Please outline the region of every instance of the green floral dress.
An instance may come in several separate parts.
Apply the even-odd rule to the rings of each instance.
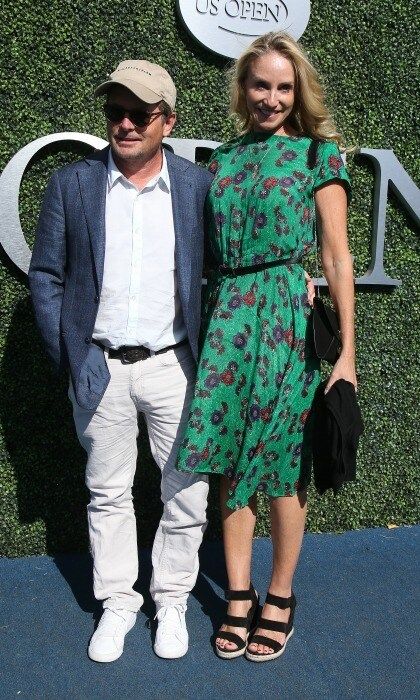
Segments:
[[[234,268],[259,265],[275,261],[279,264],[236,276],[218,272],[209,279],[204,307],[201,353],[195,390],[185,434],[178,456],[178,469],[189,472],[225,474],[232,479],[227,506],[233,510],[245,506],[256,491],[262,491],[273,497],[295,494],[309,483],[311,470],[311,405],[319,380],[319,362],[314,355],[308,337],[309,308],[302,258],[314,248],[314,189],[331,180],[341,180],[347,187],[348,178],[336,144],[329,142],[319,144],[315,167],[309,170],[307,162],[310,139],[303,136],[290,137],[250,133],[217,148],[208,167],[215,176],[206,201],[206,217],[211,248],[219,264]]]

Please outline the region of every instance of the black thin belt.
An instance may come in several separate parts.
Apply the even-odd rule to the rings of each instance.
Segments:
[[[288,259],[279,259],[248,266],[233,268],[225,265],[221,265],[215,270],[210,271],[214,274],[225,277],[235,277],[249,274],[269,268],[279,266],[284,266],[301,263],[301,258],[290,258]]]
[[[122,364],[131,364],[148,358],[153,354],[161,354],[169,350],[178,348],[188,343],[188,339],[186,337],[185,339],[173,345],[161,349],[157,351],[152,351],[148,348],[142,345],[138,346],[122,346],[116,349],[109,348],[108,350],[110,359],[118,358]],[[97,341],[93,340],[92,342],[104,349],[106,349],[104,345]]]

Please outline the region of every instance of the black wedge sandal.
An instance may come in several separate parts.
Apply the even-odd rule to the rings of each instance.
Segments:
[[[226,614],[222,624],[237,627],[242,627],[246,629],[246,637],[244,640],[238,635],[232,632],[219,630],[217,636],[237,645],[237,649],[231,651],[220,649],[215,642],[215,650],[217,655],[223,659],[232,659],[244,655],[246,648],[250,630],[255,628],[255,623],[258,617],[258,608],[259,598],[257,593],[251,583],[249,590],[227,590],[225,596],[227,601],[236,600],[251,600],[252,604],[246,617],[242,617]]]
[[[267,592],[266,603],[277,607],[284,610],[290,607],[289,619],[287,623],[261,618],[257,623],[256,628],[285,633],[286,637],[283,645],[273,639],[263,635],[257,634],[252,635],[246,650],[245,655],[248,660],[258,662],[262,662],[278,658],[284,652],[288,640],[292,635],[294,631],[293,624],[294,614],[296,606],[296,599],[293,591],[289,598],[283,598]],[[270,647],[274,652],[269,654],[249,652],[249,645],[255,643]]]

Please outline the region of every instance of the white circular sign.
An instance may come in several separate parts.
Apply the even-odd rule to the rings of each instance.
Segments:
[[[298,40],[308,25],[310,14],[310,0],[177,0],[177,5],[181,18],[192,35],[203,45],[215,53],[226,57],[237,58],[248,45],[258,37],[270,31],[285,31],[293,37]]]

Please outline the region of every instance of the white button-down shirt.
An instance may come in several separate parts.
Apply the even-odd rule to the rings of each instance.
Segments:
[[[117,169],[110,150],[108,164],[108,186],[106,200],[106,238],[103,282],[93,338],[108,347],[117,348],[123,345],[143,345],[155,351],[183,340],[187,335],[178,294],[175,258],[175,240],[170,183],[166,159],[164,153],[161,172],[150,181],[140,190]]]

